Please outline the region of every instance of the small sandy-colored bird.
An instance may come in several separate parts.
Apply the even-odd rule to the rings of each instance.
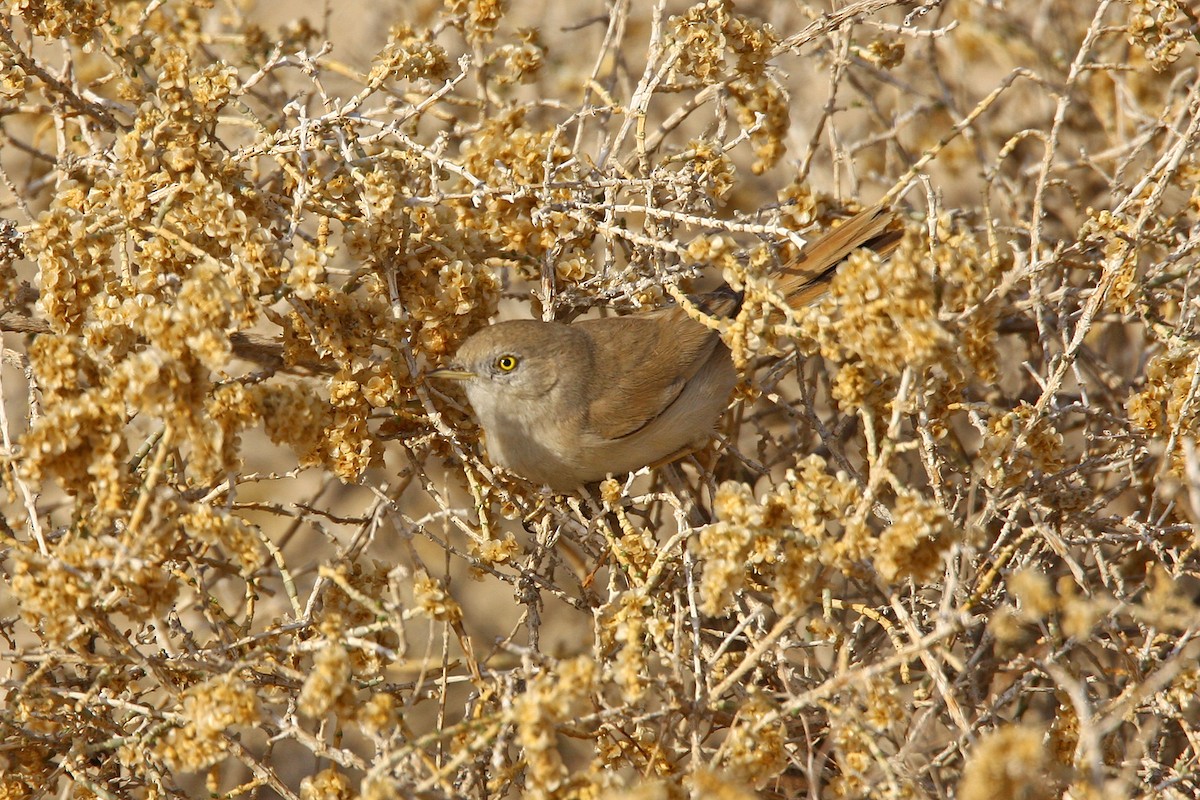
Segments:
[[[648,312],[568,323],[527,320],[499,322],[476,332],[463,343],[450,366],[431,372],[429,376],[462,381],[471,405],[485,433],[488,453],[494,463],[559,492],[572,492],[584,484],[672,460],[703,446],[726,407],[737,379],[730,352],[717,333],[689,316],[681,307],[673,306]],[[894,213],[880,206],[864,210],[804,249],[798,257],[778,271],[780,293],[794,309],[809,304],[824,294],[837,267],[855,249],[866,246],[884,255],[900,241]],[[694,300],[710,315],[733,316],[741,303],[741,295],[726,286]]]

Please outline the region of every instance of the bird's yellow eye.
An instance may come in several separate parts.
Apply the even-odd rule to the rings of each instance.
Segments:
[[[500,371],[507,372],[513,371],[518,366],[518,360],[515,356],[509,355],[502,355],[496,359],[495,364]]]

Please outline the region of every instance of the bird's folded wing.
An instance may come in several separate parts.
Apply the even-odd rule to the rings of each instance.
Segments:
[[[650,424],[671,405],[720,343],[719,335],[689,318],[681,308],[673,307],[655,313],[577,322],[606,352],[617,354],[616,358],[597,364],[591,379],[596,390],[588,393],[595,398],[588,407],[590,427],[604,439],[616,439],[633,434]]]

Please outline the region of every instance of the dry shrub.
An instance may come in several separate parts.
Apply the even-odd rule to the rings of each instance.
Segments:
[[[1196,20],[1179,0],[793,3],[506,3],[496,0],[296,6],[284,23],[248,16],[238,3],[19,1],[0,19],[0,312],[4,333],[0,555],[0,797],[538,797],[1194,797],[1196,792],[1200,370],[1197,356],[1200,231],[1200,90]],[[553,497],[490,467],[461,395],[421,378],[494,314],[567,319],[598,306],[625,312],[679,297],[707,273],[747,287],[747,304],[723,329],[745,376],[712,449],[678,467],[606,482],[584,498]],[[889,260],[855,254],[817,307],[784,319],[765,274],[805,237],[879,198],[903,208],[908,236]]]

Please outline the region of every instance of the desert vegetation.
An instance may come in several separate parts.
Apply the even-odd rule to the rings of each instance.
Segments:
[[[1200,451],[1200,272],[1200,23],[1182,0],[601,1],[238,2],[8,0],[0,9],[0,798],[498,798],[1192,798],[1200,791]],[[582,495],[554,495],[492,466],[462,393],[424,378],[490,319],[627,313],[676,301],[724,279],[746,293],[740,313],[717,324],[743,376],[710,447],[673,466],[605,481]],[[812,308],[785,314],[769,273],[820,232],[875,201],[898,208],[906,237],[888,258],[855,253]]]

